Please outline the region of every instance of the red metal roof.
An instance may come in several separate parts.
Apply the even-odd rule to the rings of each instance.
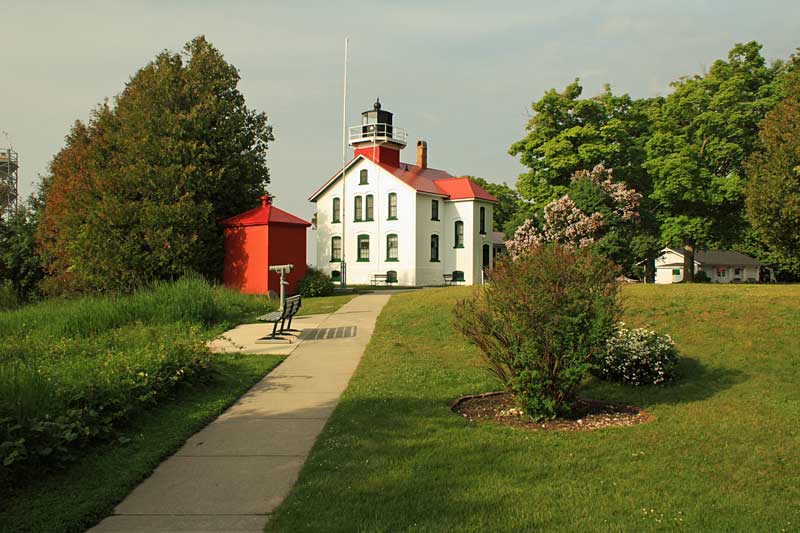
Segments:
[[[399,166],[394,166],[379,162],[375,162],[376,165],[418,191],[442,196],[449,200],[476,199],[492,202],[498,202],[498,200],[478,185],[472,182],[466,177],[455,177],[445,171],[431,168],[424,168],[401,162]],[[320,193],[341,174],[341,169],[308,198],[313,202],[316,196]],[[367,154],[361,153],[345,165],[346,169],[359,157],[372,160]]]
[[[229,218],[222,221],[221,224],[226,227],[241,226],[248,226],[277,224],[311,226],[311,223],[304,220],[278,208],[270,204],[265,197],[262,197],[262,205],[235,216]]]

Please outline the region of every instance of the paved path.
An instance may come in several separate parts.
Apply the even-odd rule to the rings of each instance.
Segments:
[[[190,438],[176,454],[165,461],[116,508],[114,513],[90,531],[262,531],[270,513],[280,504],[294,483],[311,448],[327,421],[357,366],[373,331],[376,318],[391,295],[373,294],[357,297],[302,334],[305,339],[284,362],[257,384],[216,420]]]

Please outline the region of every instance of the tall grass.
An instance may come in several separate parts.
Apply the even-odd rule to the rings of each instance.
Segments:
[[[181,383],[205,379],[209,374],[211,359],[204,342],[218,330],[247,316],[262,312],[271,306],[267,298],[242,295],[210,284],[198,276],[189,276],[172,283],[160,283],[130,295],[44,301],[11,311],[0,312],[0,463],[19,464],[51,457],[68,457],[71,450],[98,438],[114,436],[114,427],[134,410],[151,406]]]
[[[85,297],[72,300],[50,300],[30,305],[14,311],[0,313],[0,338],[11,336],[34,336],[40,338],[87,337],[129,324],[140,323],[144,325],[165,324],[180,322],[206,327],[233,318],[242,311],[269,306],[269,300],[264,297],[248,297],[220,288],[211,286],[200,277],[193,274],[174,282],[160,282],[151,288],[140,290],[130,295]]]

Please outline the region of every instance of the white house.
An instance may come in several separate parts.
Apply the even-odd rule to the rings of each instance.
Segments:
[[[694,269],[695,273],[702,271],[708,276],[712,283],[751,282],[756,282],[760,280],[760,269],[762,264],[753,258],[735,251],[725,251],[712,250],[708,251],[696,251],[694,257]],[[682,251],[671,248],[665,248],[656,260],[655,284],[669,284],[683,281],[684,256]]]
[[[427,167],[427,142],[417,141],[416,165],[400,162],[400,151],[406,146],[407,132],[392,124],[392,113],[381,109],[380,103],[376,102],[373,109],[362,113],[362,124],[349,128],[349,144],[355,149],[353,158],[309,197],[316,204],[317,266],[339,280],[345,278],[347,284],[369,284],[379,276],[387,276],[404,286],[441,285],[447,277],[470,284],[483,283],[482,271],[493,264],[493,206],[498,200],[465,177],[455,177],[444,171]]]

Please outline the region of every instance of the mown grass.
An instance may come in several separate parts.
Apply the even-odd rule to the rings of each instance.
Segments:
[[[632,387],[588,381],[582,391],[585,396],[640,405],[656,416],[653,422],[639,426],[572,433],[530,431],[470,423],[450,411],[448,403],[458,396],[498,389],[498,384],[484,369],[477,351],[453,330],[451,309],[456,299],[469,295],[470,288],[435,289],[395,295],[381,314],[368,350],[331,420],[315,446],[292,493],[271,518],[268,531],[507,531],[512,530],[597,531],[681,530],[694,531],[791,531],[800,526],[800,363],[800,286],[631,286],[625,288],[626,322],[637,325],[648,324],[672,336],[682,355],[679,381],[671,386]]]
[[[258,355],[217,355],[214,360],[215,379],[202,386],[188,386],[180,390],[176,396],[161,403],[157,408],[136,416],[121,431],[120,436],[130,441],[123,445],[103,445],[86,452],[65,468],[31,473],[29,481],[6,490],[0,500],[0,532],[78,532],[83,531],[111,513],[114,507],[165,458],[178,449],[187,438],[210,422],[280,361],[281,357]]]

